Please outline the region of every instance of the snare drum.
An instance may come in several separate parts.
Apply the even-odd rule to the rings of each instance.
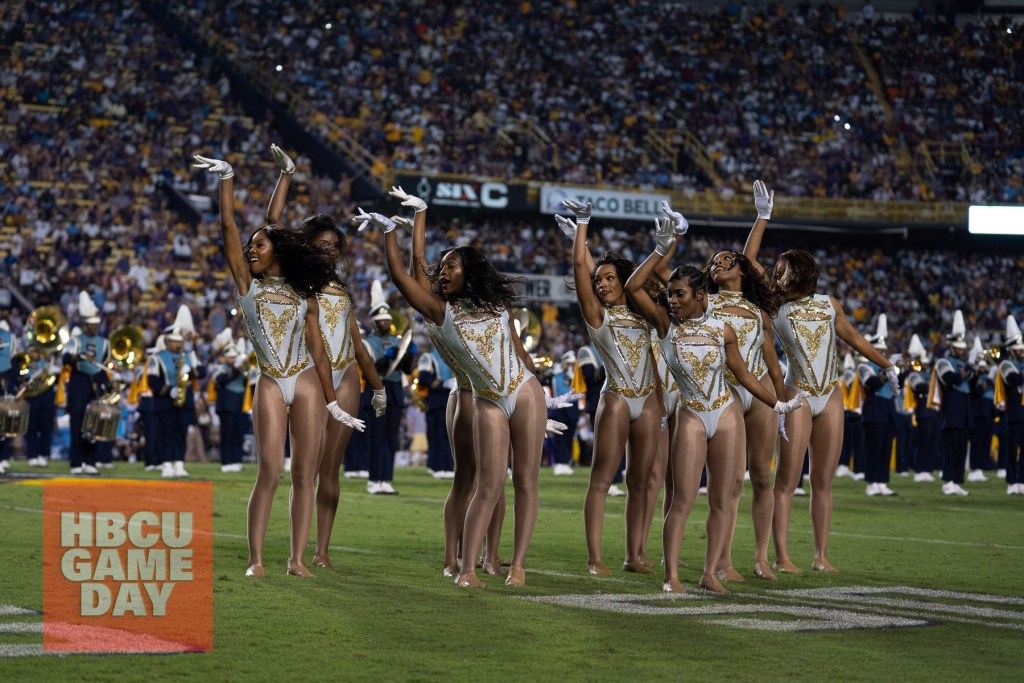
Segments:
[[[102,442],[111,441],[116,438],[118,424],[121,416],[121,410],[119,405],[113,405],[100,399],[96,399],[87,404],[82,426],[82,437],[89,442]]]
[[[15,396],[7,395],[0,398],[0,432],[7,438],[12,438],[24,435],[28,431],[29,411],[29,402]]]

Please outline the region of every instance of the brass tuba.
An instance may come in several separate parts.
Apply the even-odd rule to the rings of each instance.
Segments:
[[[110,345],[111,367],[123,370],[130,370],[143,361],[145,349],[145,343],[142,329],[134,325],[125,325],[114,331],[109,338]]]
[[[60,351],[70,338],[70,332],[66,318],[59,307],[54,305],[38,307],[31,313],[26,321],[26,335],[30,344],[44,353],[55,353]]]

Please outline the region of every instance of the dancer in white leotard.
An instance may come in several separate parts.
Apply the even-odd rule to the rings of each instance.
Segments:
[[[333,278],[333,263],[297,231],[281,226],[265,226],[254,232],[244,250],[234,218],[233,167],[226,161],[194,156],[195,166],[219,175],[222,236],[226,258],[240,296],[240,304],[248,336],[254,347],[260,371],[253,402],[253,423],[259,468],[248,506],[248,530],[249,551],[247,576],[264,576],[263,544],[273,499],[284,462],[285,435],[290,432],[292,455],[290,511],[291,542],[287,570],[288,575],[312,577],[303,559],[311,523],[320,441],[327,415],[360,430],[363,424],[340,408],[336,402],[329,363],[319,331],[319,308],[315,296]]]
[[[594,449],[590,480],[584,507],[584,519],[588,553],[587,569],[590,574],[603,576],[611,574],[601,557],[601,546],[605,501],[624,450],[627,454],[626,481],[627,487],[624,572],[652,573],[642,560],[644,526],[647,515],[647,490],[661,432],[661,421],[664,414],[650,351],[650,326],[629,304],[623,285],[636,264],[610,251],[595,263],[587,246],[587,230],[592,211],[591,205],[566,199],[563,204],[577,215],[573,253],[573,272],[580,309],[593,347],[601,358],[606,374],[594,425]]]
[[[750,373],[739,351],[736,334],[728,324],[707,316],[704,309],[709,281],[700,270],[692,266],[677,268],[670,277],[667,286],[668,310],[652,299],[642,286],[675,240],[672,222],[666,221],[659,226],[656,251],[629,277],[626,289],[632,301],[656,330],[667,363],[676,381],[680,394],[677,422],[670,453],[673,495],[664,527],[665,591],[684,592],[678,573],[678,555],[686,519],[696,497],[702,468],[708,467],[708,496],[710,511],[707,523],[707,547],[700,585],[708,590],[726,593],[716,573],[720,559],[730,535],[732,491],[743,448],[744,426],[739,402],[735,401],[725,376],[727,370],[757,399],[779,412],[789,412],[802,402],[798,395],[790,404],[783,404]]]
[[[504,484],[510,443],[513,451],[512,471],[515,494],[514,554],[505,585],[520,586],[525,584],[524,560],[536,525],[538,506],[537,494],[540,459],[546,423],[546,406],[542,388],[521,357],[526,352],[510,323],[508,309],[515,297],[514,280],[498,273],[477,248],[458,247],[445,252],[429,276],[439,293],[425,289],[405,271],[392,220],[378,214],[359,214],[353,220],[364,225],[371,224],[385,232],[385,251],[391,279],[409,303],[424,316],[427,325],[438,328],[435,340],[446,347],[446,352],[458,358],[472,385],[474,400],[474,441],[477,464],[477,486],[466,515],[460,572],[455,584],[464,587],[483,587],[475,571],[475,559]]]
[[[782,442],[774,489],[775,506],[772,526],[776,553],[775,572],[801,573],[790,559],[788,549],[788,527],[793,494],[800,478],[804,455],[810,446],[811,511],[815,550],[812,569],[829,572],[836,571],[827,558],[832,506],[832,484],[842,445],[844,422],[842,391],[836,391],[840,378],[836,340],[840,339],[883,368],[898,395],[897,373],[889,360],[859,334],[847,318],[838,300],[832,296],[814,293],[820,271],[813,257],[807,251],[792,249],[781,254],[769,275],[784,302],[771,322],[788,360],[785,381],[787,398],[801,391],[808,393],[807,406],[785,417],[785,428],[790,440]],[[760,180],[754,182],[754,194],[759,220],[754,224],[744,249],[744,255],[751,260],[758,272],[766,272],[756,259],[773,206],[773,195]]]
[[[383,386],[372,359],[363,344],[355,318],[352,314],[352,302],[341,274],[346,242],[345,237],[332,218],[325,214],[316,214],[303,220],[299,228],[307,241],[323,250],[334,264],[334,279],[316,295],[319,308],[319,328],[331,368],[335,400],[345,412],[358,415],[360,392],[360,379],[356,364],[365,381],[373,390],[372,404],[379,417],[386,408],[386,398]],[[312,565],[318,567],[335,568],[329,556],[329,548],[340,495],[340,470],[353,429],[335,420],[328,420],[320,448],[316,493],[316,542]],[[274,160],[281,173],[268,207],[267,220],[269,224],[280,224],[295,164],[277,145],[270,145]]]

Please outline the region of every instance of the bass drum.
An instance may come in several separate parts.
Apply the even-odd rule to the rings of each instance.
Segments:
[[[27,401],[18,397],[10,395],[0,396],[0,433],[7,438],[21,437],[28,431],[29,411],[29,405]]]
[[[118,424],[121,417],[121,411],[119,405],[113,405],[100,399],[96,399],[87,404],[82,426],[82,435],[85,440],[92,442],[102,442],[111,441],[116,438]]]

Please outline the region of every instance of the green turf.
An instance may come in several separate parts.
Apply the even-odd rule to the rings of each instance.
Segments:
[[[450,482],[433,480],[420,469],[399,469],[396,478],[397,497],[367,496],[363,481],[343,480],[341,506],[333,537],[335,571],[318,570],[316,579],[300,580],[283,575],[287,553],[287,479],[278,490],[265,555],[269,578],[246,579],[245,507],[255,469],[223,475],[215,465],[189,465],[193,478],[215,481],[214,652],[182,655],[85,655],[0,657],[0,676],[5,680],[393,680],[397,681],[700,680],[1019,680],[1024,608],[1024,497],[1007,496],[1001,482],[968,485],[970,498],[945,497],[937,485],[894,479],[899,498],[865,497],[863,484],[837,479],[830,560],[843,571],[835,575],[805,573],[772,583],[750,579],[752,556],[749,485],[745,491],[733,551],[736,566],[749,578],[725,598],[707,596],[695,586],[703,560],[706,499],[700,499],[689,521],[683,551],[688,597],[665,600],[660,592],[661,577],[619,573],[603,580],[586,576],[582,513],[587,471],[559,478],[542,471],[540,518],[527,563],[527,587],[510,590],[496,577],[482,576],[486,590],[457,590],[442,574],[441,507]],[[740,628],[723,623],[732,616],[679,614],[679,608],[712,608],[798,604],[841,609],[843,604],[793,596],[790,590],[898,586],[1013,597],[1017,601],[999,605],[953,596],[894,595],[886,607],[856,602],[853,613],[924,617],[926,626],[788,632]],[[0,485],[0,604],[42,609],[42,487],[7,483]],[[534,602],[521,598],[633,593],[647,613],[626,613]],[[809,569],[812,551],[807,498],[795,499],[790,552],[796,564]],[[608,498],[603,556],[612,567],[623,554],[623,498]],[[41,643],[41,634],[5,633],[4,625],[41,621],[41,617],[0,616],[0,645]],[[796,615],[742,613],[736,619],[793,621]],[[150,478],[139,465],[121,465],[111,476]],[[504,557],[511,557],[511,505],[501,548]],[[652,557],[660,557],[660,527],[656,522],[651,544]]]

